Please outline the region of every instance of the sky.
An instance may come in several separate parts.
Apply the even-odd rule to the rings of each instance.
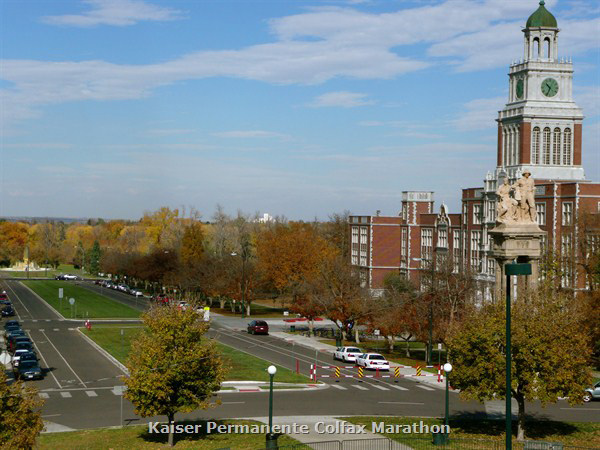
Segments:
[[[347,210],[354,214],[397,215],[403,190],[435,191],[436,211],[442,201],[457,213],[462,189],[481,186],[486,172],[495,168],[497,125],[494,119],[507,101],[509,64],[523,56],[523,26],[538,5],[537,0],[237,0],[0,0],[0,216],[135,218],[164,206],[197,210],[208,221],[219,204],[228,212],[265,213],[297,220],[327,219],[329,215]],[[587,179],[600,182],[600,3],[596,0],[547,0],[546,7],[556,16],[559,27],[559,55],[574,60],[574,99],[584,111],[583,163]]]

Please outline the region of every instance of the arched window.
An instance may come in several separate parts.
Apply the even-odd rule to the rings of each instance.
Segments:
[[[550,58],[551,50],[551,46],[550,39],[545,37],[544,42],[545,57],[549,59]]]
[[[566,165],[570,165],[572,164],[571,159],[571,129],[569,128],[565,128],[564,132],[563,143],[563,164]]]
[[[556,165],[560,165],[561,161],[560,155],[561,139],[561,132],[560,128],[556,127],[554,130],[553,143],[553,151],[552,164]]]
[[[508,165],[508,135],[507,131],[505,127],[503,127],[502,132],[502,139],[503,153],[502,151],[503,159],[503,165],[506,166]]]
[[[534,127],[532,134],[532,146],[531,150],[532,160],[532,164],[540,164],[540,127]]]
[[[549,127],[545,127],[543,131],[543,145],[542,164],[547,165],[551,164],[550,154],[551,142],[550,144],[551,136],[551,131]]]
[[[519,164],[519,135],[520,135],[518,126],[515,127],[514,138],[514,164]]]
[[[532,53],[533,59],[539,59],[540,43],[538,38],[534,38],[533,41],[533,51]]]

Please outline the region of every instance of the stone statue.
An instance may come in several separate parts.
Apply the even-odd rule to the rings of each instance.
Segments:
[[[501,223],[510,223],[515,221],[515,217],[517,201],[511,197],[512,187],[508,182],[508,178],[504,178],[503,184],[498,189],[496,193],[498,195],[497,214],[496,222]]]
[[[523,171],[523,177],[515,182],[512,186],[508,183],[508,178],[504,178],[503,184],[498,189],[496,193],[498,195],[497,216],[496,223],[513,224],[525,224],[536,223],[537,215],[535,205],[535,186],[529,170]]]
[[[535,204],[535,186],[534,181],[529,170],[525,170],[522,177],[513,184],[514,194],[515,199],[518,203],[515,218],[517,223],[536,223],[537,215]]]

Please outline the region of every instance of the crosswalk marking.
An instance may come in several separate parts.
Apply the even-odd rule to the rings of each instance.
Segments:
[[[52,330],[56,332],[57,331],[61,331],[57,328],[55,328]]]
[[[71,398],[72,396],[70,392],[60,392],[61,396],[64,398]]]
[[[378,385],[371,385],[375,388],[380,390],[387,391],[389,390],[389,388]]]
[[[88,397],[97,397],[97,393],[94,391],[85,391]]]
[[[433,388],[417,384],[417,388],[418,387],[425,390],[432,391],[436,389]]]
[[[331,386],[337,389],[342,390],[347,390],[347,388],[339,385],[337,384],[331,384]]]
[[[43,398],[44,399],[48,399],[49,397],[50,396],[46,393],[39,393],[39,397]]]
[[[390,385],[394,388],[398,390],[405,391],[409,390],[408,389],[402,386],[401,386],[394,384],[395,385]]]
[[[362,386],[357,384],[352,384],[352,386],[360,390],[368,390],[368,388]]]

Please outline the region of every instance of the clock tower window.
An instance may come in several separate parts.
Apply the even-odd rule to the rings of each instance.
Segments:
[[[561,136],[561,132],[560,128],[556,127],[554,130],[553,143],[553,153],[552,164],[556,165],[560,165],[561,163],[560,152]]]
[[[542,164],[547,165],[549,165],[551,160],[550,159],[550,147],[551,131],[549,127],[545,127],[543,131],[543,153]]]
[[[564,132],[563,153],[563,164],[566,165],[570,165],[572,164],[571,159],[571,129],[569,128],[565,128]]]
[[[539,127],[535,127],[533,128],[532,137],[532,152],[531,150],[532,158],[532,163],[535,164],[539,164],[540,162],[540,129]]]

